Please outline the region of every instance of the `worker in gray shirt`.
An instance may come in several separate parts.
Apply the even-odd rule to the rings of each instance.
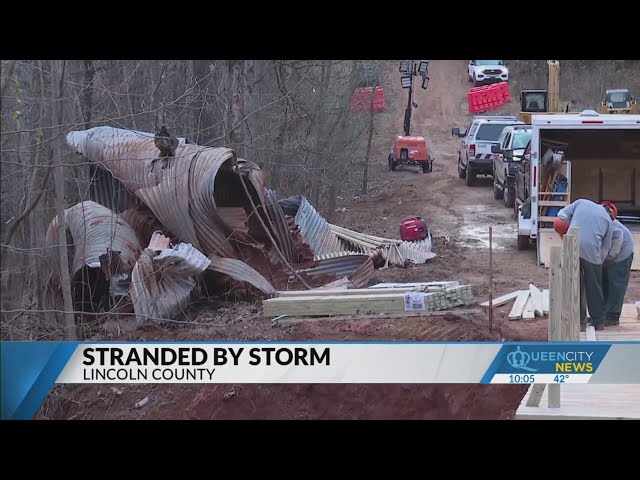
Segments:
[[[634,239],[630,230],[624,225],[616,219],[617,213],[615,206],[604,205],[613,220],[613,233],[612,246],[608,256],[605,260],[603,267],[603,293],[605,301],[606,314],[605,325],[609,326],[618,325],[630,277],[631,269],[634,257]]]
[[[561,231],[565,231],[571,228],[578,228],[580,267],[580,315],[581,331],[586,330],[587,306],[590,314],[592,324],[596,330],[604,330],[606,313],[603,289],[603,264],[611,249],[613,232],[612,219],[603,206],[587,199],[578,199],[560,210],[557,215],[558,219],[554,224],[554,228],[562,235]]]

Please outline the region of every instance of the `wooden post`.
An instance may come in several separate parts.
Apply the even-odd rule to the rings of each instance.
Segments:
[[[491,334],[493,331],[493,276],[492,241],[492,225],[489,228],[489,283],[489,310],[488,308],[489,316],[489,327]]]
[[[562,341],[580,341],[580,269],[579,258],[578,237],[579,233],[577,228],[571,228],[563,238],[562,255],[562,281],[563,285],[562,292],[563,305],[562,312]]]
[[[561,341],[562,289],[562,247],[558,246],[553,246],[550,250],[549,293],[548,339],[550,341]],[[536,384],[532,388],[527,401],[527,406],[534,407],[538,407],[544,393],[545,384]],[[560,407],[560,385],[550,383],[548,391],[548,403],[549,407]]]
[[[550,249],[549,300],[549,323],[548,340],[552,342],[562,341],[563,284],[563,247],[555,246]],[[558,384],[550,384],[548,391],[548,406],[551,408],[560,408],[560,393],[561,386]]]

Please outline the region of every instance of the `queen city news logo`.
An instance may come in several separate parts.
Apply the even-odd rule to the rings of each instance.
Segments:
[[[519,371],[530,373],[582,373],[591,374],[594,370],[594,364],[592,360],[593,351],[556,349],[552,350],[548,348],[532,348],[528,351],[524,350],[518,345],[515,350],[509,353],[506,358],[507,362],[512,369]]]

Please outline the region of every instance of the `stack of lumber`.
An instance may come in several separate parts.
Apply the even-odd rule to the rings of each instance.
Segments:
[[[263,300],[264,316],[336,316],[359,315],[391,315],[395,316],[422,315],[430,311],[442,311],[465,305],[470,305],[473,301],[471,285],[459,285],[459,282],[426,282],[424,283],[394,284],[381,284],[362,289],[332,289],[292,291],[277,291],[274,298]]]
[[[540,289],[531,283],[528,290],[520,290],[494,298],[492,302],[492,307],[498,307],[514,302],[508,317],[511,320],[530,319],[534,319],[538,316],[546,316],[549,312],[549,289]],[[490,308],[489,300],[481,304],[482,307]]]

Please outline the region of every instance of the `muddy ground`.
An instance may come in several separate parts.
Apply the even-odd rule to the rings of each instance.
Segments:
[[[424,265],[404,269],[394,268],[376,271],[375,282],[398,282],[456,280],[472,285],[478,303],[486,301],[489,284],[489,226],[493,231],[493,279],[496,296],[524,288],[531,282],[542,288],[548,288],[548,270],[535,264],[535,250],[521,251],[516,250],[516,229],[512,212],[492,197],[492,178],[480,179],[476,186],[468,187],[457,176],[456,165],[459,140],[451,136],[451,127],[466,127],[471,118],[466,111],[466,95],[470,86],[466,79],[466,61],[434,61],[430,62],[430,89],[415,91],[415,101],[419,105],[412,116],[412,133],[426,136],[435,159],[433,172],[426,175],[411,167],[389,172],[386,159],[393,136],[402,132],[406,90],[400,89],[396,62],[389,62],[388,69],[392,84],[385,91],[389,109],[377,118],[369,188],[368,195],[344,198],[338,206],[346,208],[333,221],[339,225],[372,234],[396,238],[400,219],[407,215],[422,215],[437,240],[433,248],[439,255]],[[434,385],[144,385],[95,386],[84,385],[54,388],[38,414],[38,418],[95,419],[511,419],[526,390],[526,386]],[[544,340],[547,336],[547,320],[511,321],[506,319],[512,305],[495,308],[493,329],[490,333],[487,314],[455,315],[378,320],[360,320],[301,323],[285,327],[272,325],[270,319],[262,318],[259,301],[254,305],[227,305],[222,302],[216,306],[206,305],[194,313],[192,323],[172,327],[111,325],[111,333],[101,335],[104,340],[190,341],[197,340],[274,341],[278,340],[355,341],[396,340],[435,341],[512,340]],[[633,272],[626,300],[631,303],[640,297],[639,272]],[[151,400],[143,409],[134,409],[134,403],[146,397]],[[514,103],[504,112],[517,108]]]

